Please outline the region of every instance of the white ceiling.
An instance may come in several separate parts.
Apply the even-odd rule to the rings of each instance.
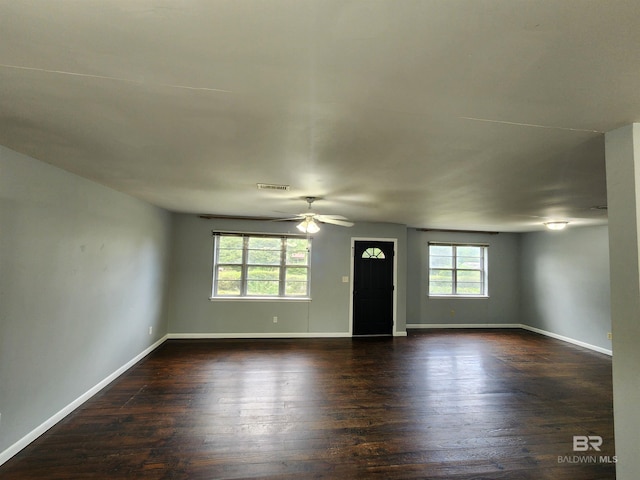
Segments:
[[[590,209],[606,203],[604,132],[640,120],[640,1],[525,0],[367,0],[42,0],[33,2],[0,0],[0,144],[173,211],[246,216],[280,216],[305,210],[304,195],[325,197],[314,205],[320,213],[342,214],[356,221],[394,222],[417,227],[477,230],[526,231],[539,229],[543,220],[566,219],[575,225],[606,224],[606,212]],[[289,193],[257,191],[257,182],[291,184]]]

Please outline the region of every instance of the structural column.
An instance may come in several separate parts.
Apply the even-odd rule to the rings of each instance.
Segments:
[[[609,232],[611,290],[611,318],[612,322],[614,419],[616,450],[618,460],[616,476],[618,480],[640,480],[640,262],[640,124],[631,124],[605,134]]]

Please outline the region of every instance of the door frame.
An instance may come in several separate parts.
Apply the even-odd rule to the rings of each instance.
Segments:
[[[394,254],[393,257],[393,313],[393,323],[392,336],[401,336],[397,329],[397,256],[398,258],[397,252],[398,238],[362,237],[351,237],[350,271],[349,322],[349,336],[353,336],[353,306],[354,284],[354,261],[355,241],[374,241],[389,242],[393,243]]]

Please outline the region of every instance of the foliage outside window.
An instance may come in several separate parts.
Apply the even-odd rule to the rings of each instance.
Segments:
[[[235,297],[258,298],[272,297],[277,298],[309,298],[309,278],[310,240],[302,237],[232,234],[216,234],[215,239],[214,273],[212,297],[217,298],[231,298]]]
[[[429,296],[488,296],[487,279],[487,259],[488,247],[484,245],[466,245],[431,243],[429,247]]]

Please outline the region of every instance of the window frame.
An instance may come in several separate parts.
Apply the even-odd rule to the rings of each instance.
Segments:
[[[489,298],[488,252],[489,248],[489,244],[479,243],[434,242],[428,242],[427,254],[427,293],[429,298]],[[481,294],[457,293],[458,287],[458,271],[465,271],[480,272],[482,290]],[[477,269],[465,268],[457,268],[457,249],[462,247],[477,247],[481,248],[481,268]],[[431,293],[431,270],[443,270],[452,272],[452,288],[453,292],[449,294],[441,293]],[[431,246],[441,246],[452,247],[452,268],[443,267],[431,268]]]
[[[235,232],[212,232],[214,239],[213,246],[212,283],[210,300],[234,300],[287,301],[311,301],[310,287],[311,269],[311,252],[312,238],[305,235],[249,233]],[[249,267],[274,267],[279,269],[278,280],[266,280],[269,281],[278,282],[278,295],[256,295],[248,294],[248,283],[252,280],[248,277]],[[280,260],[277,264],[249,263],[249,243],[252,238],[267,238],[280,240],[280,248],[272,251],[279,251]],[[240,295],[219,295],[218,290],[218,275],[220,266],[240,267]],[[238,237],[242,239],[242,256],[241,263],[219,263],[220,237]],[[306,292],[301,295],[286,294],[287,278],[287,269],[296,268],[306,269]],[[302,239],[307,240],[307,261],[303,264],[293,264],[287,263],[287,243],[288,239]]]

